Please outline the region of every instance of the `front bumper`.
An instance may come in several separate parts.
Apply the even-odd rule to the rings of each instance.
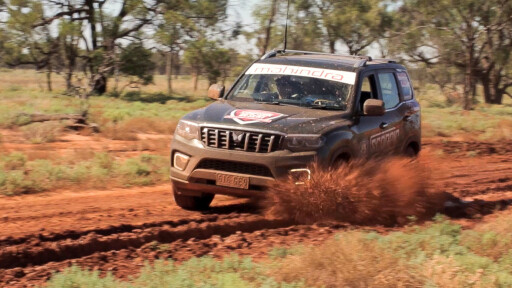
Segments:
[[[286,150],[281,150],[269,153],[260,153],[230,150],[207,147],[199,140],[187,140],[179,136],[175,136],[171,145],[171,160],[170,177],[174,186],[179,193],[194,196],[198,196],[204,193],[208,193],[229,195],[241,197],[249,197],[262,195],[264,191],[275,183],[276,179],[287,177],[291,169],[304,168],[316,159],[317,155],[316,151],[300,152],[293,152]],[[270,173],[263,175],[248,174],[243,171],[224,171],[213,168],[207,169],[197,168],[198,164],[205,160],[215,160],[229,162],[236,166],[237,162],[242,166],[246,164],[251,165],[256,165],[268,169]],[[237,174],[249,177],[249,190],[219,186],[215,185],[216,175],[222,172],[232,174]],[[173,159],[176,152],[182,153],[190,156],[188,164],[182,172],[174,167]]]

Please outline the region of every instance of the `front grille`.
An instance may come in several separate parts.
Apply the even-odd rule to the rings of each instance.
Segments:
[[[216,148],[245,151],[250,152],[267,153],[275,151],[279,149],[282,136],[268,133],[249,132],[245,131],[232,130],[212,128],[205,128],[207,127],[201,129],[201,137],[202,141],[206,146]]]
[[[269,168],[263,165],[248,163],[230,161],[210,159],[206,159],[201,161],[196,167],[196,169],[205,169],[221,171],[235,173],[245,174],[258,176],[269,177],[273,177],[272,173]]]

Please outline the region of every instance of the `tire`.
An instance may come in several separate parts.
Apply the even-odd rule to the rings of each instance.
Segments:
[[[178,206],[186,210],[196,211],[200,211],[207,210],[214,198],[215,194],[204,194],[201,196],[191,196],[179,194],[179,192],[173,187],[173,192],[175,201]]]
[[[408,146],[405,151],[405,156],[411,158],[415,158],[417,157],[417,153],[415,149],[411,146]]]

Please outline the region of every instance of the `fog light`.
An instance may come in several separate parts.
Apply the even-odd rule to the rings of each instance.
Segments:
[[[291,169],[289,173],[291,178],[295,183],[295,184],[300,185],[304,184],[308,181],[309,181],[311,177],[311,173],[309,169],[305,168],[300,168],[296,169]]]
[[[174,157],[174,162],[173,160],[174,166],[175,168],[182,171],[186,169],[187,166],[190,159],[190,157],[184,154],[177,152],[175,152]]]

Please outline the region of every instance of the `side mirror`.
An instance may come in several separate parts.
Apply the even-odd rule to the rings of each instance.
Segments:
[[[214,84],[210,86],[208,90],[208,97],[214,100],[218,100],[218,99],[223,97],[225,89],[226,88],[222,85],[218,84]]]
[[[384,103],[382,100],[374,99],[369,99],[364,102],[363,107],[363,111],[364,115],[369,116],[380,116],[384,115],[385,112]]]

